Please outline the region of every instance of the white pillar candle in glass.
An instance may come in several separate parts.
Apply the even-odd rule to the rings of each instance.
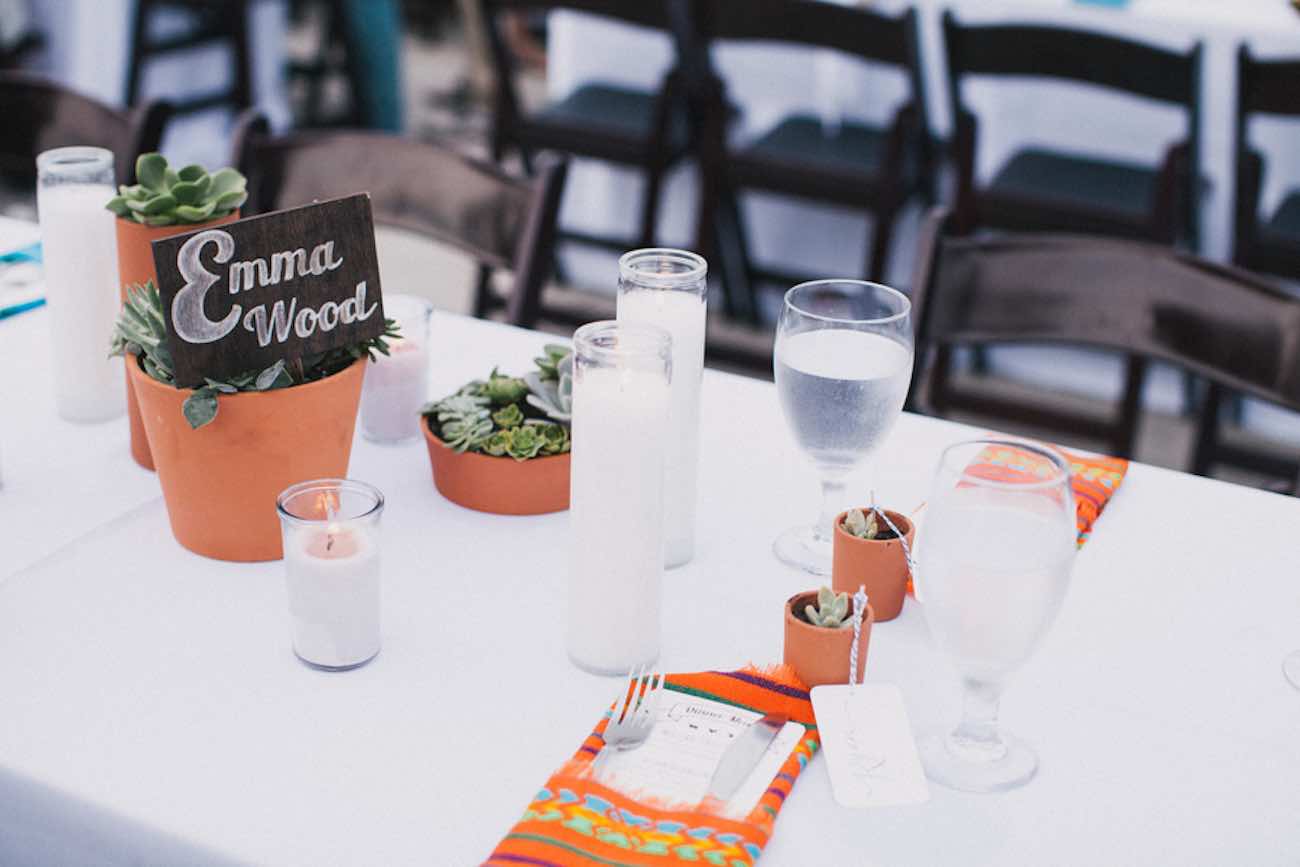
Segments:
[[[390,353],[387,357],[377,353],[373,362],[368,365],[361,399],[361,427],[363,435],[369,440],[382,443],[394,443],[420,436],[420,421],[419,410],[427,400],[428,380],[428,338],[432,306],[428,301],[414,296],[398,294],[384,297],[383,302],[385,316],[398,322],[401,338],[389,341]]]
[[[632,666],[652,662],[658,657],[660,642],[660,597],[663,567],[663,483],[670,400],[671,338],[662,328],[643,324],[599,322],[582,326],[574,335],[574,366],[570,510],[571,554],[567,636],[568,655],[577,666],[594,673],[626,675]]]
[[[694,555],[699,439],[700,391],[704,360],[706,321],[706,262],[702,257],[686,251],[667,249],[642,249],[621,256],[617,316],[619,322],[648,323],[664,328],[672,336],[672,378],[665,480],[665,563],[669,568],[688,563]]]
[[[372,659],[380,650],[380,584],[381,572],[379,524],[385,502],[381,493],[370,485],[350,480],[324,479],[298,483],[282,492],[276,503],[281,522],[292,640],[295,655],[312,667],[334,671],[359,667]]]
[[[45,289],[48,306],[56,407],[60,416],[68,421],[91,422],[114,418],[125,411],[125,393],[120,360],[108,358],[108,349],[119,307],[115,217],[105,206],[115,193],[112,152],[98,147],[66,147],[45,151],[38,156],[38,204]]]

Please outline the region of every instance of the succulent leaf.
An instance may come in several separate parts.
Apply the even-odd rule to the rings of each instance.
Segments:
[[[159,191],[166,189],[166,174],[168,166],[166,160],[161,154],[154,152],[139,155],[136,165],[136,175],[140,184],[152,190]]]

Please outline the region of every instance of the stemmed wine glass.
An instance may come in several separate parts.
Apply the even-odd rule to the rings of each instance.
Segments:
[[[936,643],[956,666],[964,687],[964,718],[954,731],[925,738],[919,746],[927,774],[937,782],[959,790],[984,792],[1006,790],[1026,783],[1036,772],[1037,760],[1030,747],[998,730],[998,701],[1006,678],[1026,661],[1051,626],[1065,596],[1077,546],[1075,513],[1068,464],[1056,451],[1019,441],[988,439],[958,443],[944,451],[928,503],[915,576],[916,592]]]
[[[913,343],[909,299],[897,290],[882,285],[856,280],[821,280],[798,285],[787,291],[776,335],[774,354],[775,379],[783,413],[799,447],[814,464],[822,482],[822,511],[815,525],[790,528],[776,539],[773,550],[781,561],[818,575],[831,573],[832,523],[840,508],[846,476],[874,453],[890,431],[903,407],[912,373]]]
[[[1283,665],[1283,671],[1285,676],[1292,685],[1300,690],[1300,649],[1288,655],[1284,660]]]

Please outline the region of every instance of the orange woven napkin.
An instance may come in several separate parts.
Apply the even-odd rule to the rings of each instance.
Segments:
[[[643,802],[594,781],[591,765],[605,744],[602,735],[608,723],[608,711],[571,760],[549,778],[511,830],[484,863],[488,867],[674,867],[681,864],[753,867],[773,830],[775,820],[798,775],[820,746],[809,695],[790,669],[780,665],[773,669],[669,674],[664,688],[765,714],[781,714],[808,727],[806,735],[786,761],[757,805],[743,821],[728,820],[699,806],[683,808]]]

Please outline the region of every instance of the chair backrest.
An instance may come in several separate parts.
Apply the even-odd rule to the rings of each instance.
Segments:
[[[255,113],[244,113],[235,133],[233,162],[248,179],[249,198],[245,211],[250,214],[282,209],[361,192],[370,194],[375,223],[405,229],[459,248],[487,267],[508,269],[514,273],[514,288],[506,303],[512,322],[535,318],[542,285],[550,270],[556,221],[567,165],[563,160],[543,165],[533,179],[523,181],[441,145],[379,132],[345,130],[309,132],[276,137],[268,134],[266,120]]]
[[[1185,107],[1194,112],[1199,100],[1202,46],[1198,44],[1185,54],[1106,34],[1062,27],[1035,25],[961,25],[949,10],[943,17],[952,105],[960,107],[960,78],[969,75],[1045,78],[1082,82]]]
[[[898,66],[907,75],[913,101],[924,123],[926,105],[916,9],[910,8],[895,17],[863,8],[843,6],[821,0],[695,0],[695,25],[704,41],[773,42],[823,48],[871,61]]]
[[[1214,384],[1300,412],[1300,300],[1248,272],[1211,263],[1162,245],[1104,238],[1036,234],[989,237],[955,236],[944,209],[933,211],[923,231],[913,292],[918,361],[913,380],[913,394],[917,395],[928,350],[959,344],[1044,343],[1101,348],[1174,364],[1204,377]],[[1217,424],[1217,418],[1202,418],[1202,424]]]
[[[1251,146],[1249,139],[1249,122],[1253,115],[1300,118],[1300,58],[1263,61],[1254,59],[1247,46],[1241,45],[1238,55],[1238,92],[1235,134],[1236,184],[1236,203],[1234,211],[1234,261],[1243,266],[1300,279],[1300,239],[1274,237],[1264,240],[1259,233],[1259,213],[1264,171],[1263,156]]]
[[[98,146],[112,150],[116,158],[116,176],[119,184],[134,184],[134,167],[138,154],[157,150],[170,110],[164,102],[151,102],[130,111],[121,111],[45,78],[21,72],[0,72],[0,103],[5,107],[5,122],[0,127],[0,173],[15,179],[35,178],[35,155],[51,148],[74,145]]]

